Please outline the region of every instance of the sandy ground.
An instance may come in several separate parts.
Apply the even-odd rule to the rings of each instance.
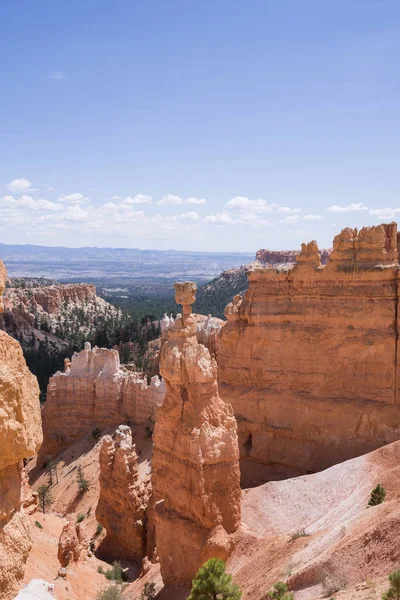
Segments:
[[[400,530],[400,442],[396,442],[364,456],[350,460],[319,473],[265,484],[259,487],[243,491],[242,526],[235,536],[236,547],[228,563],[228,569],[243,591],[242,600],[261,600],[276,580],[286,580],[295,593],[295,600],[308,600],[331,597],[341,600],[378,600],[387,586],[387,574],[400,566],[400,546],[397,535]],[[59,566],[57,558],[58,538],[66,518],[74,522],[80,513],[86,515],[81,525],[87,539],[93,538],[96,528],[95,510],[98,498],[98,444],[88,437],[62,454],[57,468],[59,481],[53,485],[54,500],[50,514],[32,514],[33,548],[26,569],[25,582],[37,577],[56,584],[55,595],[58,600],[94,600],[99,590],[108,586],[109,582],[97,571],[98,565],[108,566],[94,557],[85,556],[77,566],[69,567],[66,580],[57,578]],[[125,586],[122,593],[125,600],[137,600],[146,582],[155,581],[160,600],[185,600],[189,590],[163,588],[158,564],[153,564],[146,575]],[[141,432],[137,432],[137,447],[140,453],[140,468],[143,474],[148,474],[151,443]],[[387,489],[386,502],[378,506],[367,508],[371,490],[379,482]],[[80,464],[91,487],[85,496],[79,495],[76,480],[76,469]],[[47,481],[48,473],[33,468],[31,473],[34,488]],[[44,529],[37,528],[34,521],[39,521]]]

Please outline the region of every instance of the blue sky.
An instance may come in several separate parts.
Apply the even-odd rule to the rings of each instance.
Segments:
[[[316,239],[321,247],[330,246],[333,237],[342,227],[370,225],[394,220],[400,209],[400,3],[396,0],[145,0],[68,0],[16,0],[2,4],[0,16],[1,93],[0,102],[0,242],[77,246],[86,245],[199,250],[255,251],[259,248],[298,248],[301,242]]]

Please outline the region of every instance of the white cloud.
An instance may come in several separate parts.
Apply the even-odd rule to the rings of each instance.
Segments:
[[[78,203],[76,204],[83,203],[87,203],[89,199],[80,193],[73,193],[59,198],[59,201],[64,203]]]
[[[400,208],[384,208],[380,209],[370,209],[368,213],[372,216],[376,216],[379,220],[392,219],[396,218],[396,214],[400,213]]]
[[[207,202],[208,201],[204,198],[189,197],[186,202],[186,204],[198,204],[196,205],[206,204]]]
[[[64,72],[60,71],[53,71],[48,75],[48,79],[57,80],[61,80],[66,79],[66,75]]]
[[[296,215],[291,215],[289,216],[278,220],[279,223],[294,223],[298,222],[301,218],[300,216],[295,214]]]
[[[158,202],[159,205],[180,205],[184,204],[184,200],[180,197],[175,195],[169,194],[163,196]]]
[[[323,219],[323,217],[321,215],[317,214],[309,214],[302,217],[303,220],[318,221],[324,220]]]
[[[330,206],[326,209],[326,212],[343,213],[348,212],[365,211],[369,210],[367,209],[369,208],[362,203],[354,203],[349,205],[345,206],[334,205]]]
[[[160,199],[157,204],[160,205],[171,205],[173,206],[187,204],[206,204],[207,200],[203,198],[190,197],[186,200],[178,196],[170,194],[167,194]]]
[[[252,200],[246,197],[237,196],[228,201],[225,205],[225,209],[230,210],[250,210],[261,213],[264,212],[272,212],[280,206],[276,204],[270,204],[265,200],[262,199]]]
[[[72,205],[67,207],[64,211],[61,216],[62,219],[68,221],[81,221],[79,222],[85,221],[89,219],[89,214],[78,205]]]
[[[278,223],[296,223],[300,221],[319,221],[323,220],[323,217],[317,214],[309,214],[302,216],[295,214],[296,215],[291,215],[286,217],[279,220]]]
[[[185,213],[178,215],[178,219],[181,220],[189,220],[198,221],[200,218],[199,214],[196,212],[187,212],[189,213]]]
[[[140,194],[135,195],[137,196],[131,197],[127,197],[123,200],[122,204],[128,205],[139,204],[148,204],[152,202],[152,200],[151,196]],[[118,199],[118,197],[113,197],[113,199]]]
[[[283,206],[278,208],[277,212],[282,213],[291,213],[296,214],[301,212],[303,210],[300,208],[294,208]]]
[[[0,200],[0,205],[11,207],[20,208],[24,208],[28,210],[57,211],[62,210],[62,205],[54,203],[44,199],[35,199],[31,196],[23,195],[17,199],[12,196],[6,196]]]
[[[22,193],[28,191],[31,187],[31,183],[28,179],[24,178],[18,178],[20,179],[15,179],[10,182],[7,186],[8,190],[12,192],[18,193]]]

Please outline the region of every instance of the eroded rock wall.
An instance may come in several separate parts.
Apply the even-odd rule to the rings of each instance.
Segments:
[[[196,336],[196,322],[191,313],[191,305],[194,300],[195,284],[176,284],[176,301],[183,305],[183,317],[177,317],[174,327],[169,330],[169,338],[161,350],[160,371],[166,383],[166,396],[163,406],[159,409],[153,437],[154,447],[152,462],[156,541],[164,584],[189,584],[202,563],[210,557],[228,558],[232,545],[231,535],[240,524],[240,496],[238,450],[236,423],[231,406],[221,400],[218,394],[216,361],[212,359],[207,348],[199,343]]]
[[[43,410],[43,419],[44,441],[39,457],[39,461],[46,461],[50,457],[55,455],[89,433],[96,427],[100,429],[125,422],[136,424],[150,423],[154,421],[156,408],[162,404],[164,396],[164,385],[157,376],[153,377],[149,386],[145,377],[121,367],[118,351],[101,348],[93,348],[86,342],[85,349],[73,356],[70,363],[67,360],[64,372],[59,372],[50,378],[46,400]]]
[[[280,265],[280,264],[295,263],[298,255],[299,251],[292,250],[284,251],[274,251],[265,249],[261,249],[256,252],[256,260],[263,264]],[[325,264],[328,262],[331,250],[323,249],[319,251],[321,264]]]
[[[5,333],[0,330],[0,500],[0,597],[5,600],[13,597],[24,573],[25,565],[31,546],[28,521],[22,507],[24,499],[23,484],[25,476],[23,470],[22,459],[35,455],[42,441],[42,434],[38,384],[36,379],[27,368],[20,345]],[[0,311],[3,310],[2,296],[4,289],[6,272],[3,264],[0,260]]]
[[[282,270],[255,265],[248,272],[249,288],[243,299],[237,297],[226,309],[227,325],[222,329],[219,347],[219,376],[221,396],[232,403],[238,423],[243,486],[256,485],[267,480],[317,471],[400,438],[399,350],[398,346],[399,282],[396,223],[357,230],[345,229],[335,238],[329,262],[323,268],[316,243],[304,244],[294,267]]]
[[[96,510],[96,518],[106,530],[107,534],[100,547],[101,556],[107,559],[133,559],[140,563],[146,554],[146,510],[151,490],[150,480],[142,481],[139,476],[138,459],[130,428],[126,425],[122,425],[116,430],[114,439],[109,435],[103,436],[99,455],[100,469],[100,493],[99,500]]]

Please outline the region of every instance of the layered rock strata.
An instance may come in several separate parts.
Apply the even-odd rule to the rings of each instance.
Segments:
[[[263,264],[280,265],[296,262],[299,251],[292,250],[284,251],[275,251],[264,249],[259,249],[256,254],[256,260]],[[330,249],[323,249],[319,251],[320,259],[321,264],[325,264],[328,262],[331,251]]]
[[[23,468],[23,459],[35,455],[42,441],[42,435],[38,385],[36,379],[27,368],[20,345],[5,333],[0,330],[0,502],[0,598],[7,600],[13,596],[24,573],[25,565],[31,546],[28,520],[23,510],[25,474]],[[4,290],[6,272],[3,264],[0,260],[0,313],[3,309],[2,295]]]
[[[267,480],[313,472],[369,451],[400,438],[399,316],[399,274],[396,223],[360,229],[344,229],[335,239],[328,263],[322,267],[317,243],[303,244],[294,267],[282,270],[254,265],[248,272],[249,288],[243,299],[236,297],[226,308],[227,325],[222,329],[219,350],[219,388],[222,397],[232,402],[239,427],[242,480],[243,486],[256,485]]]
[[[55,346],[62,347],[71,332],[79,331],[85,335],[93,334],[101,323],[109,319],[118,319],[122,312],[97,295],[95,286],[88,284],[55,284],[29,287],[7,287],[4,294],[5,314],[4,323],[0,323],[11,335],[16,336],[30,347],[36,339],[36,346],[43,338],[42,330],[48,334]]]
[[[116,430],[114,439],[109,435],[103,437],[99,454],[100,470],[100,493],[99,500],[96,510],[96,517],[98,521],[105,529],[107,534],[100,547],[101,556],[113,559],[133,559],[140,562],[146,554],[146,508],[148,504],[150,487],[150,481],[142,482],[139,476],[138,459],[132,439],[131,429],[127,425],[122,425]]]
[[[222,401],[218,394],[216,363],[205,346],[199,344],[196,335],[196,322],[191,313],[191,305],[195,299],[196,284],[188,282],[175,284],[177,302],[183,305],[183,317],[177,317],[175,325],[169,332],[169,338],[161,350],[160,371],[166,383],[166,396],[163,406],[159,409],[153,437],[154,442],[153,461],[153,490],[155,503],[155,520],[156,542],[164,584],[189,584],[201,564],[210,557],[228,558],[232,545],[232,536],[240,522],[239,454],[235,420],[231,406]]]
[[[150,423],[154,421],[156,408],[162,404],[164,397],[164,383],[155,375],[148,386],[146,377],[121,367],[118,351],[93,347],[87,341],[84,350],[72,356],[71,362],[66,361],[64,372],[59,372],[50,378],[43,415],[44,442],[38,460],[43,461],[55,455],[89,433],[96,427],[100,429],[123,422],[137,424]]]

